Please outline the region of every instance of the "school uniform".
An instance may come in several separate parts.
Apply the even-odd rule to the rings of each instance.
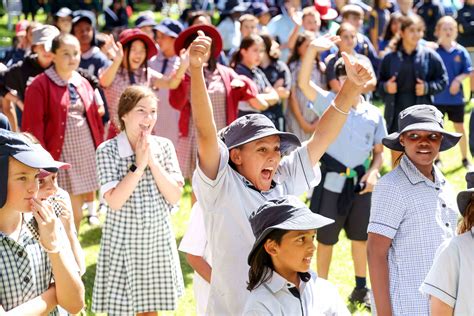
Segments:
[[[283,158],[276,173],[269,191],[260,191],[255,188],[252,183],[240,174],[229,165],[229,150],[223,142],[219,140],[220,161],[216,179],[209,179],[201,169],[198,163],[193,179],[193,190],[204,212],[206,232],[212,254],[212,260],[213,268],[207,313],[211,315],[241,315],[249,293],[246,289],[247,285],[249,266],[247,262],[247,257],[255,240],[249,221],[250,215],[267,200],[285,195],[299,195],[318,183],[320,178],[320,171],[318,165],[313,168],[306,145],[293,151],[290,155]]]
[[[103,312],[112,315],[134,315],[138,312],[176,310],[178,299],[183,293],[183,280],[169,211],[175,206],[167,202],[159,190],[149,167],[147,167],[137,186],[120,210],[113,210],[109,207],[103,229],[92,299],[92,311]],[[126,135],[123,131],[116,137],[102,144],[97,150],[97,166],[102,195],[118,185],[128,173],[130,165],[135,162],[135,155]],[[185,183],[180,172],[174,148],[169,140],[154,135],[151,139],[150,149],[160,165],[177,181]]]
[[[473,295],[474,291],[474,227],[471,230],[444,242],[438,249],[433,265],[420,288],[421,292],[439,299],[454,309],[454,315],[474,315]]]
[[[361,101],[356,108],[351,108],[345,124],[336,139],[329,147],[321,160],[322,182],[313,193],[311,201],[311,210],[326,217],[334,219],[334,223],[318,229],[317,240],[325,245],[333,245],[337,243],[340,230],[344,228],[349,239],[354,240],[367,240],[367,227],[369,219],[371,192],[361,195],[353,191],[368,167],[371,154],[375,145],[380,144],[387,133],[384,120],[379,110],[369,102]],[[334,93],[328,92],[324,94],[319,93],[313,103],[313,110],[319,115],[323,114],[335,97]],[[334,160],[345,170],[349,170],[342,173],[335,169]]]
[[[372,204],[368,232],[384,236],[392,240],[388,253],[389,283],[390,299],[392,307],[393,315],[429,315],[429,301],[418,290],[426,276],[432,264],[437,249],[445,240],[454,237],[458,214],[454,191],[438,168],[434,167],[434,181],[429,180],[418,170],[405,154],[397,167],[379,180],[372,195]],[[372,313],[376,316],[376,306],[372,304]]]
[[[270,279],[259,286],[251,292],[245,305],[243,315],[247,316],[274,315],[274,316],[281,315],[312,315],[317,316],[321,315],[334,316],[351,315],[341,298],[336,287],[325,279],[320,278],[312,271],[304,273],[299,273],[300,279],[300,286],[298,287],[281,276],[277,272],[273,271]]]
[[[205,230],[203,212],[198,202],[196,202],[192,208],[187,229],[180,243],[178,250],[185,253],[202,257],[211,266],[212,266],[210,249]],[[210,284],[195,271],[193,274],[193,291],[196,304],[196,309],[197,315],[202,316],[206,315],[206,309],[209,296]]]
[[[436,51],[440,56],[445,66],[448,76],[448,84],[442,91],[434,96],[434,104],[443,114],[447,113],[450,120],[454,122],[464,122],[464,97],[462,83],[460,89],[460,90],[456,95],[452,95],[449,90],[452,83],[457,76],[461,74],[470,74],[473,69],[469,54],[463,46],[456,44],[457,45],[448,51],[443,46],[439,46]]]
[[[465,47],[474,55],[474,24],[472,23],[474,20],[474,5],[469,5],[468,3],[464,3],[464,6],[458,11],[457,16],[458,30],[459,34],[458,39],[459,44]],[[471,59],[472,62],[472,56]]]
[[[424,21],[425,25],[425,34],[424,38],[428,41],[436,41],[436,37],[434,35],[435,28],[438,20],[445,15],[444,9],[441,3],[437,1],[429,0],[422,0],[415,6],[416,12]]]
[[[25,219],[23,220],[20,235],[17,242],[1,232],[0,233],[0,304],[3,308],[7,312],[15,307],[24,303],[44,293],[49,287],[52,281],[52,268],[47,253],[43,251],[39,243],[33,236],[27,227]],[[49,315],[59,315],[56,307]]]

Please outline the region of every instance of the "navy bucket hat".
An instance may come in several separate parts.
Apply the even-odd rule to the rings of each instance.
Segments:
[[[56,172],[60,166],[61,163],[55,161],[48,152],[38,145],[33,144],[22,135],[2,129],[0,129],[0,177],[1,181],[0,190],[0,209],[5,205],[7,197],[9,157],[13,157],[20,162],[32,168],[43,169],[49,172]]]
[[[304,230],[317,229],[330,224],[334,222],[334,220],[312,212],[297,196],[286,196],[279,198],[266,201],[258,210],[251,214],[249,221],[256,240],[248,257],[249,266],[256,251],[268,235],[275,229],[286,230]]]
[[[462,191],[458,193],[457,198],[457,202],[459,210],[459,211],[463,217],[467,207],[471,201],[472,197],[474,193],[474,171],[472,171],[467,173],[465,177],[467,184],[467,190]]]

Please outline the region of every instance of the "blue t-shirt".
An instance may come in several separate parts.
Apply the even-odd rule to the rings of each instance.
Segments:
[[[91,75],[98,77],[98,73],[99,69],[110,66],[111,62],[101,51],[98,47],[94,46],[87,52],[81,55],[81,59],[79,67],[87,71]]]
[[[442,59],[448,74],[449,82],[445,89],[434,97],[434,105],[457,105],[459,106],[464,105],[462,85],[460,91],[456,95],[452,95],[449,91],[450,86],[454,79],[456,77],[461,74],[469,74],[473,70],[469,54],[463,46],[458,44],[449,51],[441,46],[435,51],[441,56]]]

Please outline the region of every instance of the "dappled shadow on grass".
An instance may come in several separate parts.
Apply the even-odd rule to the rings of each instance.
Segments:
[[[188,263],[186,259],[186,253],[179,251],[180,264],[183,276],[185,287],[188,287],[188,285],[192,285],[193,281],[193,277],[194,271],[190,265]],[[181,241],[182,237],[180,237],[176,239],[177,246],[178,245],[179,245]]]
[[[86,310],[88,314],[91,313],[92,299],[92,294],[94,283],[96,272],[96,263],[94,263],[88,266],[87,267],[86,272],[83,276],[82,279],[84,283],[86,291],[85,296],[86,306]]]
[[[460,166],[453,168],[449,170],[442,170],[443,174],[446,176],[451,175],[463,169],[464,167],[462,165],[458,165]]]

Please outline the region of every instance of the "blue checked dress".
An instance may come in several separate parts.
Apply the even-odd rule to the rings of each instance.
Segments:
[[[103,230],[93,294],[92,310],[96,312],[104,312],[110,315],[133,315],[138,312],[176,310],[178,298],[182,295],[184,287],[176,245],[171,223],[170,212],[173,206],[167,202],[157,187],[149,167],[147,167],[135,190],[120,210],[113,210],[109,208]],[[100,145],[97,151],[97,166],[102,194],[114,187],[125,177],[131,164],[135,162],[135,156],[126,135],[123,131],[116,137]],[[150,146],[162,167],[178,181],[183,181],[173,145],[169,139],[153,136]]]

